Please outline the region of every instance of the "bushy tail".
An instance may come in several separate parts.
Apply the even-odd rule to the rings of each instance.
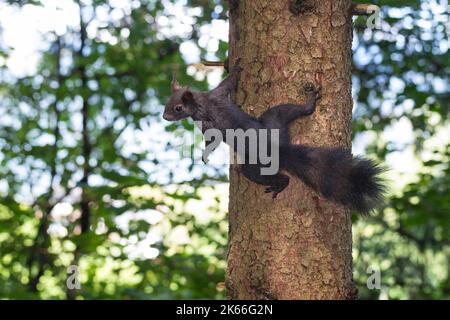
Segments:
[[[349,151],[343,149],[327,148],[316,148],[299,145],[290,145],[281,148],[281,167],[297,176],[307,185],[320,193],[325,197],[345,205],[363,214],[368,214],[376,207],[383,203],[385,189],[385,185],[380,176],[384,169],[371,160],[365,159],[358,157],[353,157]]]

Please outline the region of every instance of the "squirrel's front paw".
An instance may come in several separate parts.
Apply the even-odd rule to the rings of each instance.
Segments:
[[[316,101],[320,99],[322,97],[320,93],[321,89],[321,87],[319,86],[315,86],[310,82],[309,82],[304,85],[304,87],[305,91],[309,93],[309,95],[312,95]]]
[[[304,90],[308,92],[313,92],[315,91],[315,87],[313,83],[309,82],[308,81],[305,85],[304,83]]]
[[[231,73],[238,73],[242,71],[244,69],[240,66],[241,58],[238,58],[235,63],[232,69],[231,68]]]
[[[272,199],[276,199],[277,195],[285,188],[281,188],[277,186],[270,186],[265,189],[265,193],[271,193],[272,191]]]

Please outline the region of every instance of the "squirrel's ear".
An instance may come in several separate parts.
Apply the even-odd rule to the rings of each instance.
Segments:
[[[172,87],[172,92],[178,91],[178,90],[182,89],[182,88],[176,79],[174,75],[171,85]]]
[[[193,101],[194,99],[192,92],[188,90],[187,90],[183,93],[182,98],[183,103],[188,103]]]

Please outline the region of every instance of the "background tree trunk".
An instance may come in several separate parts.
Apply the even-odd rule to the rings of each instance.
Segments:
[[[243,70],[236,99],[248,113],[258,116],[271,106],[282,103],[305,102],[306,96],[303,87],[307,82],[322,86],[322,97],[314,115],[296,121],[291,128],[293,143],[317,146],[330,146],[351,147],[351,49],[352,31],[351,0],[298,1],[241,0],[230,2],[230,67],[239,56]],[[254,184],[241,175],[237,166],[233,165],[230,170],[230,222],[227,285],[228,297],[234,299],[356,299],[357,291],[352,279],[352,250],[351,217],[349,210],[325,199],[304,185],[297,178],[291,178],[290,186],[273,200],[270,194],[264,194],[265,187]]]

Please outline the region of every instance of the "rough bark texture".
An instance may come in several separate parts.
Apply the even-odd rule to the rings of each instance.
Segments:
[[[238,103],[249,113],[258,116],[271,106],[282,103],[305,102],[304,84],[310,82],[322,87],[322,97],[314,115],[296,121],[291,127],[292,143],[316,146],[332,146],[351,147],[351,48],[352,32],[350,0],[295,1],[285,0],[272,1],[268,0],[230,0],[230,66],[240,56],[243,69],[236,98]],[[229,299],[352,299],[358,295],[352,279],[352,255],[351,216],[347,209],[323,198],[293,177],[288,188],[273,200],[270,194],[264,194],[265,187],[254,184],[240,174],[238,167],[234,165],[230,170],[230,223],[227,284],[227,291]]]

